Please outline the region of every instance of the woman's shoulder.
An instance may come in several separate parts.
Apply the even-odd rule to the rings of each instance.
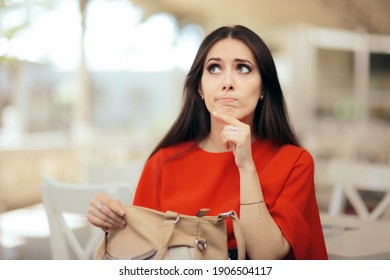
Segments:
[[[299,161],[303,161],[307,162],[311,164],[313,160],[311,153],[303,147],[290,144],[286,144],[281,146],[277,146],[273,144],[267,140],[263,140],[261,141],[257,141],[256,145],[259,155],[261,152],[262,156],[263,156],[268,154],[270,158],[279,159],[284,159],[285,162],[288,159],[293,162]]]
[[[152,155],[151,160],[163,160],[172,157],[177,156],[190,150],[194,147],[196,146],[196,145],[195,141],[185,141],[187,142],[183,142],[172,145],[159,149],[156,153]]]
[[[286,144],[280,147],[280,152],[285,153],[294,154],[299,156],[300,155],[311,156],[310,152],[303,147],[290,144]]]
[[[314,160],[311,154],[304,148],[299,146],[291,145],[285,145],[280,148],[278,157],[279,161],[284,161],[286,164],[286,166],[295,167],[300,167],[307,170],[314,170]]]
[[[313,158],[310,152],[306,149],[304,147],[288,144],[281,147],[280,152],[284,154],[289,154],[301,160],[313,161]]]

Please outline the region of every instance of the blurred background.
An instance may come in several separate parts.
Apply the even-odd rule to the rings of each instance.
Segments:
[[[43,246],[38,249],[19,249],[26,245],[26,237],[22,237],[18,222],[42,229],[43,233],[34,233],[41,243],[47,232],[47,224],[40,214],[32,216],[33,211],[17,220],[16,216],[4,216],[39,205],[41,201],[40,189],[43,174],[71,182],[101,182],[125,180],[135,187],[141,169],[150,152],[173,122],[180,107],[184,79],[201,41],[206,34],[222,25],[242,24],[256,31],[265,41],[273,53],[291,117],[303,146],[311,152],[316,162],[316,178],[317,197],[321,211],[327,211],[331,194],[331,186],[327,179],[327,164],[331,158],[345,158],[390,165],[390,1],[384,0],[212,0],[0,0],[0,214],[0,258],[50,258]]]

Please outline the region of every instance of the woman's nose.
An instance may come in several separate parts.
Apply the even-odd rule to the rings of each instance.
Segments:
[[[235,89],[234,88],[232,84],[233,83],[224,83],[222,88],[225,92],[226,89],[226,91],[231,90]]]
[[[230,91],[235,89],[234,82],[233,73],[230,71],[226,71],[224,77],[222,81],[223,82],[222,86],[222,90],[225,91]]]

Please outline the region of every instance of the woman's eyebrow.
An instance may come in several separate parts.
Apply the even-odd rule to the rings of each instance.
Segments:
[[[255,66],[250,60],[237,58],[233,60],[236,62],[243,63],[248,63],[252,65],[254,68]],[[207,64],[211,61],[222,61],[222,59],[217,57],[211,57],[213,58],[209,58],[206,63]]]
[[[208,59],[206,63],[208,63],[213,60],[218,61],[222,61],[222,59],[220,58],[215,58],[211,57],[213,58]]]
[[[252,65],[254,68],[255,66],[250,60],[244,59],[240,59],[238,58],[234,60],[235,62],[248,63]]]

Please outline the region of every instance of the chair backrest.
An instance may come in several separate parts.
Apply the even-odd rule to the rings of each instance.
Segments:
[[[133,191],[127,182],[96,183],[94,184],[81,184],[58,181],[48,176],[44,176],[41,190],[43,203],[45,207],[50,229],[50,242],[52,257],[54,259],[92,259],[98,244],[104,235],[103,231],[89,224],[86,218],[90,200],[99,192],[105,192],[112,198],[121,200],[123,204],[132,204]],[[79,229],[82,228],[85,236],[83,241]],[[73,217],[73,224],[70,222]]]
[[[333,190],[329,208],[329,214],[336,215],[342,213],[342,208],[346,199],[349,201],[356,213],[361,219],[370,220],[376,220],[382,216],[386,209],[390,207],[390,165],[384,164],[376,164],[367,162],[348,160],[332,159],[328,167],[328,179],[333,185]],[[359,191],[382,192],[385,194],[376,205],[370,210],[362,197],[359,193]]]

